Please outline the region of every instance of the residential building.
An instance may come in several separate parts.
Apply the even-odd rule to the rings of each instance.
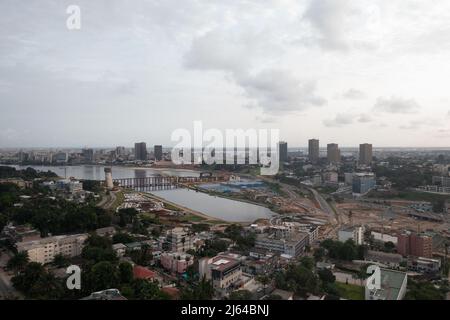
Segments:
[[[367,166],[371,165],[373,159],[372,144],[363,143],[365,144],[360,144],[359,151],[359,164],[362,165],[367,165]]]
[[[375,175],[372,173],[354,173],[352,181],[352,191],[353,193],[363,195],[367,193],[371,190],[375,188],[376,184]]]
[[[345,242],[350,239],[354,241],[356,245],[361,245],[363,244],[364,234],[364,228],[361,226],[358,226],[354,227],[346,227],[338,231],[338,240],[342,242]]]
[[[320,155],[319,146],[319,140],[317,139],[310,139],[308,142],[308,157],[311,163],[315,164],[318,163]]]
[[[341,158],[340,150],[338,146],[338,144],[332,143],[327,145],[327,159],[329,163],[336,164],[340,162]]]
[[[369,289],[369,286],[366,285],[365,290],[365,300],[402,300],[406,294],[407,282],[407,274],[403,272],[380,268],[380,274],[381,278],[380,281],[381,287],[379,288]]]
[[[192,255],[183,253],[173,252],[166,252],[161,254],[161,263],[164,268],[174,273],[182,274],[182,273],[186,272],[187,267],[194,263],[194,258]]]
[[[146,161],[147,159],[147,151],[146,144],[145,142],[141,142],[139,143],[135,143],[134,153],[135,155],[135,160],[138,161]]]
[[[80,300],[127,300],[124,296],[123,297],[118,289],[108,289],[106,290],[100,291],[92,293],[90,294],[92,295],[83,298]]]
[[[398,235],[397,252],[404,256],[412,256],[419,257],[432,258],[433,247],[432,238],[431,236],[424,234],[418,234],[410,232],[405,232]]]
[[[126,252],[127,246],[122,243],[117,243],[112,245],[112,248],[115,252],[118,257],[122,257],[124,256]]]
[[[194,248],[194,237],[190,234],[189,229],[180,227],[175,227],[177,228],[172,229],[167,232],[166,241],[165,245],[168,251],[175,252],[185,252],[189,250]]]
[[[84,241],[88,238],[88,234],[77,234],[75,235],[65,235],[55,236],[27,242],[20,242],[16,244],[18,252],[24,251],[28,253],[29,260],[43,264],[52,262],[55,256],[60,254],[67,257],[74,257],[80,255],[84,246]]]
[[[154,157],[156,161],[160,161],[163,160],[163,152],[162,145],[155,145],[154,148]]]

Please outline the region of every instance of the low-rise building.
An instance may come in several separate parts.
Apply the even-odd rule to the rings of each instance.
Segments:
[[[199,272],[201,279],[204,275],[206,279],[211,280],[214,288],[215,289],[225,295],[229,290],[238,289],[242,274],[241,262],[238,256],[233,254],[223,254],[220,254],[212,258],[204,258],[199,261]]]
[[[181,274],[185,272],[188,267],[194,263],[194,259],[192,255],[184,253],[172,252],[166,252],[162,253],[160,257],[162,266],[167,270],[176,273]]]
[[[378,251],[368,250],[366,254],[365,255],[365,260],[369,262],[371,262],[378,263],[390,268],[397,269],[399,268],[401,263],[403,259],[402,255],[399,254],[382,252]]]
[[[309,239],[309,234],[301,232],[290,234],[290,235],[286,237],[281,237],[276,234],[263,234],[257,235],[255,242],[255,248],[264,249],[282,254],[288,255],[292,257],[297,257],[301,255],[305,252],[305,248],[308,243]]]
[[[88,296],[81,299],[82,300],[128,300],[124,297],[123,297],[118,289],[109,289],[105,290],[92,293]]]
[[[361,245],[363,244],[364,234],[364,228],[361,226],[357,226],[353,227],[346,227],[338,231],[338,240],[342,242],[345,242],[350,239],[354,241],[356,245]]]
[[[369,289],[369,286],[366,285],[365,292],[365,300],[402,300],[406,294],[407,282],[407,274],[403,272],[380,268],[380,288]]]
[[[43,264],[49,263],[53,261],[55,256],[60,254],[66,257],[74,257],[80,255],[84,246],[84,241],[88,238],[88,234],[78,234],[74,235],[65,235],[55,236],[27,242],[20,242],[16,244],[18,252],[26,251],[28,253],[29,261],[36,262]]]
[[[112,247],[118,257],[122,257],[124,256],[126,252],[127,246],[122,243],[116,243],[118,244],[113,244]]]
[[[408,270],[409,270],[421,273],[430,274],[435,274],[439,272],[441,268],[441,260],[422,257],[417,257],[419,258],[415,258],[408,260]]]

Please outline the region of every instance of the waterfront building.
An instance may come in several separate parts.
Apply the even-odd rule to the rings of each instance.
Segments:
[[[162,145],[155,145],[154,148],[154,153],[155,161],[159,161],[163,160],[163,154]]]
[[[139,143],[135,143],[134,153],[135,155],[135,160],[138,161],[146,161],[147,159],[147,151],[146,144],[145,142],[141,142]]]

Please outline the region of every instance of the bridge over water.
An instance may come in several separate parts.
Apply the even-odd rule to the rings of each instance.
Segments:
[[[201,173],[200,176],[194,177],[168,176],[157,176],[137,178],[113,179],[113,183],[118,186],[124,188],[147,190],[170,189],[179,187],[184,184],[205,182],[214,182],[219,180],[219,177],[214,176],[211,174],[205,174]]]

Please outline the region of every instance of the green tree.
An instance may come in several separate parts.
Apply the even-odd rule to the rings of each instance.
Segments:
[[[103,261],[94,265],[89,272],[88,276],[88,280],[93,289],[92,291],[98,291],[113,288],[117,288],[120,281],[119,277],[119,273],[116,266],[112,263],[108,261]]]
[[[21,271],[26,267],[29,261],[28,253],[24,251],[16,253],[7,263],[7,268],[16,272]]]
[[[55,255],[53,262],[54,265],[61,268],[62,267],[64,267],[68,266],[69,262],[67,258],[63,255],[62,254],[59,254]]]
[[[236,291],[233,291],[229,296],[229,300],[252,300],[253,296],[251,292],[247,290],[240,290]]]
[[[123,284],[128,284],[132,282],[133,278],[133,268],[131,264],[127,262],[121,262],[119,265],[119,274],[120,282]]]

